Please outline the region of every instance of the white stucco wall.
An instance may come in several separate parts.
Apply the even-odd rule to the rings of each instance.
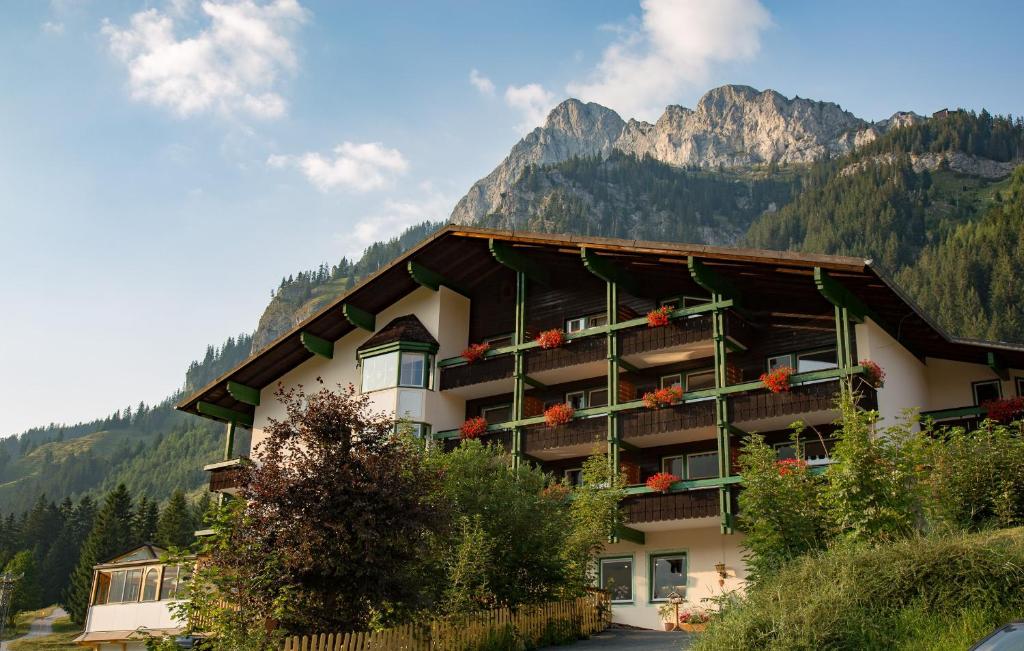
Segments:
[[[974,405],[972,382],[999,379],[996,373],[986,365],[932,358],[927,358],[927,376],[930,395],[927,409],[945,409]],[[1007,398],[1016,396],[1014,377],[1012,375],[1009,380],[1001,382],[1002,396]]]
[[[153,602],[138,602],[115,604],[94,605],[90,607],[86,621],[85,632],[115,631],[123,630],[134,630],[139,628],[156,629],[169,629],[183,626],[182,622],[174,617],[170,607],[175,601],[157,601]]]
[[[361,373],[357,364],[356,350],[373,335],[357,328],[335,343],[333,358],[312,357],[261,391],[260,404],[255,411],[252,444],[254,449],[264,437],[263,432],[270,418],[283,419],[286,411],[274,396],[278,383],[288,387],[301,384],[308,390],[315,390],[317,377],[321,377],[328,388],[335,389],[339,383],[344,387],[351,383],[359,390]],[[375,323],[378,330],[397,317],[414,314],[438,341],[440,346],[436,359],[456,356],[468,345],[469,300],[443,286],[436,292],[427,288],[420,287],[376,315]],[[434,431],[456,428],[464,421],[465,401],[433,390],[398,389],[390,388],[369,393],[372,409],[393,416],[396,410],[400,391],[420,392],[423,397],[423,414],[420,420],[432,424]]]
[[[880,426],[885,427],[895,425],[902,421],[906,408],[925,409],[930,403],[927,370],[922,362],[868,317],[863,323],[856,325],[855,330],[857,355],[859,359],[869,359],[879,364],[886,374],[885,386],[878,391],[878,410],[882,420]]]
[[[613,622],[653,629],[662,629],[662,624],[657,609],[659,602],[651,603],[649,555],[670,552],[687,552],[687,584],[684,607],[710,608],[710,603],[703,600],[733,590],[742,589],[747,574],[740,546],[742,534],[722,535],[717,518],[704,518],[699,521],[692,521],[688,527],[672,530],[645,532],[645,545],[623,542],[607,546],[601,557],[615,557],[633,554],[633,592],[634,600],[632,604],[612,604]],[[714,564],[724,561],[728,575],[723,586],[719,586],[719,577]]]

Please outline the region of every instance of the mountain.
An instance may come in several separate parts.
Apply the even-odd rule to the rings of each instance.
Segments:
[[[823,157],[844,155],[895,127],[912,124],[923,119],[914,113],[900,112],[875,125],[858,118],[835,104],[799,98],[789,99],[773,90],[758,91],[747,86],[727,85],[708,91],[693,109],[670,105],[654,124],[631,119],[627,122],[611,109],[570,98],[553,109],[544,125],[535,129],[514,146],[508,156],[487,176],[475,183],[455,207],[449,219],[456,223],[475,223],[498,207],[500,200],[528,166],[556,163],[580,156],[607,156],[615,150],[641,158],[648,157],[675,166],[707,169],[743,168],[772,163],[781,165],[810,163]]]

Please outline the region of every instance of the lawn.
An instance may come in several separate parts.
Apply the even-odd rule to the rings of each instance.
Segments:
[[[5,627],[2,639],[7,640],[24,635],[28,631],[32,621],[38,618],[50,615],[56,606],[50,606],[45,608],[33,611],[27,611],[19,612],[15,617],[14,627],[10,626]]]

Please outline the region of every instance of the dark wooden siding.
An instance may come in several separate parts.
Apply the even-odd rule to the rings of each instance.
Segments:
[[[445,367],[440,368],[439,389],[443,390],[461,387],[484,382],[512,377],[514,365],[514,361],[512,355],[503,355],[498,357],[483,359],[476,362],[457,366]]]
[[[642,523],[681,519],[717,516],[719,512],[719,497],[717,489],[704,489],[668,494],[647,494],[629,498],[623,502],[627,523]]]
[[[544,424],[529,426],[524,429],[524,448],[528,454],[543,450],[560,447],[591,443],[603,449],[607,438],[607,417],[600,416],[595,418],[577,419],[563,425],[549,427]]]

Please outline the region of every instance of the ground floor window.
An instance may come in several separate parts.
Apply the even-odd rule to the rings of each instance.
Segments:
[[[612,603],[627,603],[633,601],[633,557],[621,557],[617,558],[600,558],[599,573],[599,583],[601,588],[609,593]]]
[[[583,486],[583,481],[582,468],[572,468],[564,470],[564,475],[565,483],[570,486]]]
[[[676,553],[654,554],[650,555],[651,601],[665,601],[674,593],[680,596],[685,596],[687,581],[687,566],[685,553]]]
[[[988,381],[976,382],[972,384],[973,393],[975,405],[982,405],[987,402],[1001,399],[1001,382],[997,380]]]

